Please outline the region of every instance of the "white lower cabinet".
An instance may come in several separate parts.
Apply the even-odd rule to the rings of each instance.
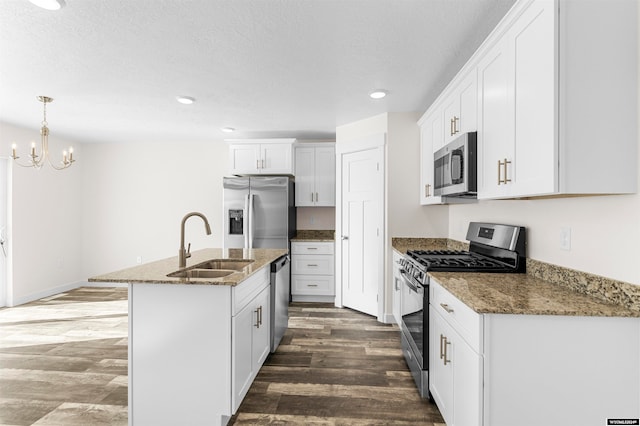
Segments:
[[[268,286],[232,318],[232,334],[234,338],[232,344],[232,365],[233,369],[232,388],[232,403],[233,411],[236,411],[249,389],[259,370],[269,353],[270,347],[269,331],[270,317],[270,287]]]
[[[401,293],[403,285],[402,281],[402,277],[400,271],[401,267],[399,261],[402,257],[399,253],[393,250],[392,260],[393,282],[393,306],[392,310],[394,319],[397,325],[401,325]]]
[[[335,297],[334,258],[334,242],[291,242],[291,286],[292,300],[306,302],[333,302]]]
[[[429,388],[434,400],[438,406],[447,425],[469,426],[482,424],[481,404],[482,400],[482,364],[480,354],[465,339],[462,334],[470,333],[476,337],[475,342],[477,343],[479,316],[463,305],[457,303],[436,287],[431,287],[431,304],[429,314]]]
[[[563,426],[567,425],[598,426],[609,424],[608,419],[640,419],[640,318],[540,315],[478,314],[438,284],[436,280],[430,279],[430,343],[429,356],[430,391],[447,425],[520,426]]]

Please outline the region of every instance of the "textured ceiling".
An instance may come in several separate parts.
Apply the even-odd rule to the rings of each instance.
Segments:
[[[66,0],[65,8],[55,12],[43,10],[24,0],[0,0],[0,121],[37,130],[42,119],[42,104],[35,99],[38,94],[56,99],[47,109],[52,138],[56,135],[81,142],[207,141],[225,138],[270,137],[333,138],[335,127],[385,112],[424,111],[506,12],[515,0]],[[378,87],[390,91],[384,100],[371,100],[367,94]],[[177,94],[195,97],[197,103],[187,106],[175,102]],[[229,136],[219,130],[226,125],[238,130]]]

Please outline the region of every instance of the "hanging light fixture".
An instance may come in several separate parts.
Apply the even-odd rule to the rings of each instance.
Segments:
[[[38,96],[37,99],[43,103],[43,108],[44,112],[41,130],[40,129],[41,139],[40,156],[36,152],[36,146],[35,142],[32,142],[29,156],[30,158],[28,163],[23,164],[16,160],[20,158],[17,154],[17,146],[14,142],[12,145],[12,157],[16,164],[23,167],[33,167],[39,169],[47,162],[56,170],[62,170],[68,168],[76,161],[73,157],[73,147],[69,147],[69,151],[63,151],[63,158],[59,166],[51,162],[49,151],[48,140],[49,130],[47,126],[46,113],[46,108],[47,104],[52,102],[54,99],[46,96]]]

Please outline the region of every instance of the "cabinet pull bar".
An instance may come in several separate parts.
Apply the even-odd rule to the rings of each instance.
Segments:
[[[308,267],[316,267],[319,265],[317,264],[307,264]]]
[[[311,202],[315,201],[314,200],[314,194],[312,191],[311,196]]]
[[[318,194],[316,191],[315,196],[315,201],[318,202],[318,197],[319,199]]]
[[[309,284],[306,286],[311,287],[318,287],[318,285],[316,284]]]
[[[498,167],[497,171],[498,181],[498,186],[502,183],[501,178],[501,167],[502,163],[499,159],[498,161]]]
[[[425,197],[429,197],[431,196],[430,193],[430,189],[431,185],[430,184],[426,184],[425,187]]]
[[[446,365],[449,363],[451,363],[451,359],[447,359],[447,345],[450,345],[450,343],[446,337],[444,337],[444,355],[443,357],[444,365]]]
[[[458,127],[457,124],[459,120],[459,117],[454,116],[453,119],[453,135],[459,133]]]
[[[450,119],[450,136],[453,136],[454,134],[454,120],[452,119]]]
[[[443,350],[443,342],[445,339],[445,338],[441,333],[440,336],[440,359],[443,359],[444,355]]]
[[[307,250],[316,250],[319,248],[317,247],[307,247]]]
[[[511,164],[511,161],[508,161],[505,157],[504,162],[504,183],[511,182],[511,179],[507,178],[507,164]]]
[[[261,160],[262,166],[263,170],[265,167],[265,160],[263,159]]]
[[[449,306],[450,305],[444,303],[440,303],[440,306],[448,313],[453,313],[454,311],[454,309]]]
[[[256,322],[255,324],[256,328],[260,328],[259,311],[260,308],[258,308],[254,311],[256,314]]]

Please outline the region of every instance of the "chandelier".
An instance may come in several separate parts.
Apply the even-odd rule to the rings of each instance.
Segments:
[[[63,151],[63,158],[59,165],[53,164],[50,158],[48,142],[49,128],[47,127],[46,114],[46,108],[47,104],[52,102],[53,98],[45,96],[38,96],[37,99],[43,103],[44,115],[40,132],[41,136],[41,141],[40,154],[36,154],[36,143],[32,141],[28,163],[21,163],[17,160],[20,158],[17,154],[17,146],[14,142],[12,145],[12,157],[15,163],[23,167],[33,167],[39,169],[47,162],[52,167],[57,170],[62,170],[71,166],[75,161],[73,158],[73,148],[69,146],[69,151]]]

